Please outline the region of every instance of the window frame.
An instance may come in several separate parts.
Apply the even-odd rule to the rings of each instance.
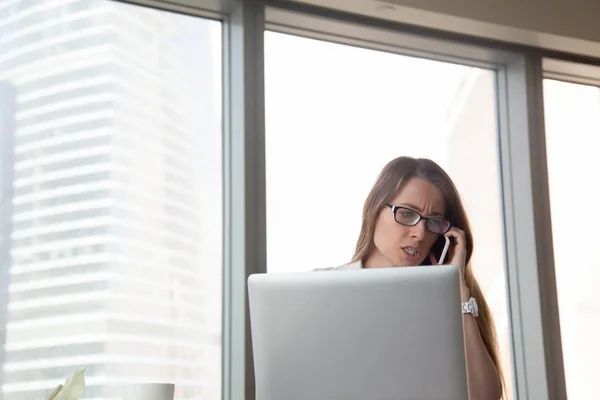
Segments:
[[[543,77],[546,79],[550,79],[573,83],[600,87],[600,58],[597,63],[584,64],[567,60],[547,57],[542,59]]]
[[[541,81],[538,57],[503,49],[495,49],[431,38],[400,31],[391,31],[374,26],[362,26],[337,20],[328,20],[320,16],[301,14],[280,9],[266,8],[266,29],[274,31],[371,49],[495,70],[496,79],[502,203],[503,210],[508,304],[510,314],[511,346],[515,399],[559,399],[564,391],[564,381],[547,377],[563,376],[559,326],[557,317],[556,292],[546,288],[555,288],[553,263],[538,249],[551,248],[551,238],[546,235],[545,221],[549,221],[549,207],[544,207],[544,179],[534,179],[535,176],[545,176],[544,159],[536,151],[544,143],[543,113],[534,106],[541,104],[537,98],[540,94],[537,81]],[[528,246],[516,245],[527,242]]]
[[[550,196],[548,176],[548,159],[546,149],[546,138],[545,133],[538,137],[532,136],[532,142],[537,145],[539,158],[538,160],[539,168],[543,170],[544,180],[540,179],[536,186],[541,190],[541,196],[539,208],[543,208],[543,220],[538,223],[537,228],[544,231],[539,233],[549,238],[547,242],[551,251],[546,252],[547,265],[551,266],[545,276],[546,280],[540,285],[540,289],[550,293],[550,299],[553,303],[550,308],[548,318],[553,320],[553,325],[557,329],[550,331],[546,338],[550,343],[551,349],[546,349],[555,362],[561,366],[559,382],[564,393],[563,399],[567,399],[563,352],[561,342],[560,317],[554,259],[554,247],[551,240],[553,229],[551,218]],[[577,58],[561,57],[556,57],[552,54],[542,54],[539,59],[540,77],[538,82],[539,88],[538,100],[534,106],[538,111],[540,120],[545,121],[543,90],[544,80],[548,79],[600,88],[600,58],[587,60],[583,62]]]
[[[223,21],[223,122],[224,220],[223,233],[223,364],[222,396],[224,400],[254,399],[254,377],[245,281],[251,273],[266,273],[266,229],[264,100],[264,30],[270,30],[383,51],[492,69],[496,70],[498,124],[508,301],[511,330],[515,399],[566,399],[553,253],[550,212],[543,107],[542,84],[544,77],[600,86],[600,75],[592,65],[600,66],[600,59],[456,34],[322,8],[306,4],[266,0],[118,0],[133,4]]]
[[[224,204],[223,327],[223,361],[222,398],[228,400],[255,399],[255,390],[249,312],[247,298],[247,279],[252,273],[266,273],[266,187],[265,164],[264,59],[264,7],[256,4],[241,3],[225,18],[224,31],[224,147],[223,161],[224,179]]]

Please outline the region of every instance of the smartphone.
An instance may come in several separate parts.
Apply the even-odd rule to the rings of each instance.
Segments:
[[[432,247],[431,251],[435,257],[438,262],[438,266],[444,263],[447,255],[448,249],[450,245],[450,240],[447,236],[441,235],[436,241]]]

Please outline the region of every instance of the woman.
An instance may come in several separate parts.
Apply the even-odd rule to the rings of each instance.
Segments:
[[[364,205],[362,226],[352,262],[336,269],[377,268],[439,264],[432,248],[442,234],[451,239],[451,243],[444,264],[456,265],[460,271],[461,295],[464,305],[473,304],[472,297],[477,302],[478,316],[467,313],[463,314],[463,323],[465,335],[468,387],[470,400],[499,400],[502,396],[503,380],[497,346],[497,340],[490,310],[474,277],[469,263],[473,250],[473,238],[464,208],[456,187],[444,170],[431,160],[400,157],[387,164],[381,172]]]

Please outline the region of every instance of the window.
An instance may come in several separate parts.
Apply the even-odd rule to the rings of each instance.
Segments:
[[[405,56],[267,31],[265,39],[267,223],[267,267],[269,272],[290,272],[342,265],[351,259],[360,227],[363,203],[378,173],[387,162],[400,155],[431,158],[448,171],[461,192],[472,226],[476,243],[472,263],[477,277],[491,306],[497,326],[505,375],[511,394],[511,364],[507,308],[497,123],[495,75],[493,71]]]
[[[221,58],[221,22],[103,0],[82,0],[41,5],[36,1],[20,1],[0,17],[2,48],[0,55],[0,273],[0,293],[8,292],[8,302],[1,302],[0,319],[0,398],[11,400],[44,398],[75,369],[86,368],[86,399],[120,398],[123,383],[170,381],[176,383],[176,399],[221,400],[222,175],[221,144],[222,71]]]
[[[259,1],[224,7],[222,1],[73,0],[63,1],[13,0],[0,3],[0,297],[0,335],[0,398],[7,400],[43,398],[73,370],[86,367],[89,399],[120,398],[122,383],[171,380],[177,384],[176,399],[240,400],[251,395],[252,360],[244,288],[248,273],[300,271],[344,264],[352,257],[365,198],[383,164],[400,154],[432,158],[448,171],[462,194],[475,236],[473,267],[487,297],[497,325],[509,398],[563,394],[563,364],[569,398],[588,399],[596,394],[592,373],[599,354],[593,339],[600,333],[600,304],[592,294],[599,281],[594,262],[594,234],[581,216],[597,196],[593,180],[600,119],[600,60],[555,53],[560,60],[541,59],[547,50],[508,46],[503,42],[469,40],[420,27],[399,24],[391,8],[365,4],[356,15],[317,7],[315,2],[282,2],[266,7]],[[550,251],[554,251],[556,288],[544,268]],[[541,109],[546,111],[546,149],[541,144]],[[560,72],[557,65],[577,59],[577,69]],[[557,358],[559,317],[561,325],[563,360]],[[539,95],[543,70],[546,75],[543,103]],[[154,4],[163,10],[124,3]],[[548,234],[551,219],[554,249]],[[554,308],[557,294],[560,316]]]
[[[598,396],[597,377],[594,373],[600,353],[598,342],[600,335],[600,300],[596,293],[600,280],[600,265],[596,253],[598,236],[593,218],[600,194],[596,177],[600,171],[597,160],[597,152],[600,147],[600,88],[593,86],[548,79],[544,83],[547,155],[556,279],[566,385],[569,399],[588,399]],[[589,221],[585,216],[593,216]]]

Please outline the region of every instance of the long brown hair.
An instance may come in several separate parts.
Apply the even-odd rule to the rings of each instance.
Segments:
[[[460,196],[452,180],[444,170],[434,162],[428,159],[417,159],[409,157],[399,157],[388,163],[380,173],[364,204],[361,229],[352,261],[360,261],[364,263],[375,247],[373,239],[377,218],[383,207],[395,197],[403,185],[411,178],[418,178],[428,181],[440,189],[444,196],[446,205],[445,216],[455,227],[462,229],[465,233],[467,248],[466,262],[464,277],[471,294],[477,300],[479,315],[476,320],[483,342],[500,376],[502,388],[505,389],[504,380],[500,361],[497,336],[491,311],[473,274],[470,262],[473,251],[473,238],[471,228]],[[429,262],[427,257],[424,264]]]

